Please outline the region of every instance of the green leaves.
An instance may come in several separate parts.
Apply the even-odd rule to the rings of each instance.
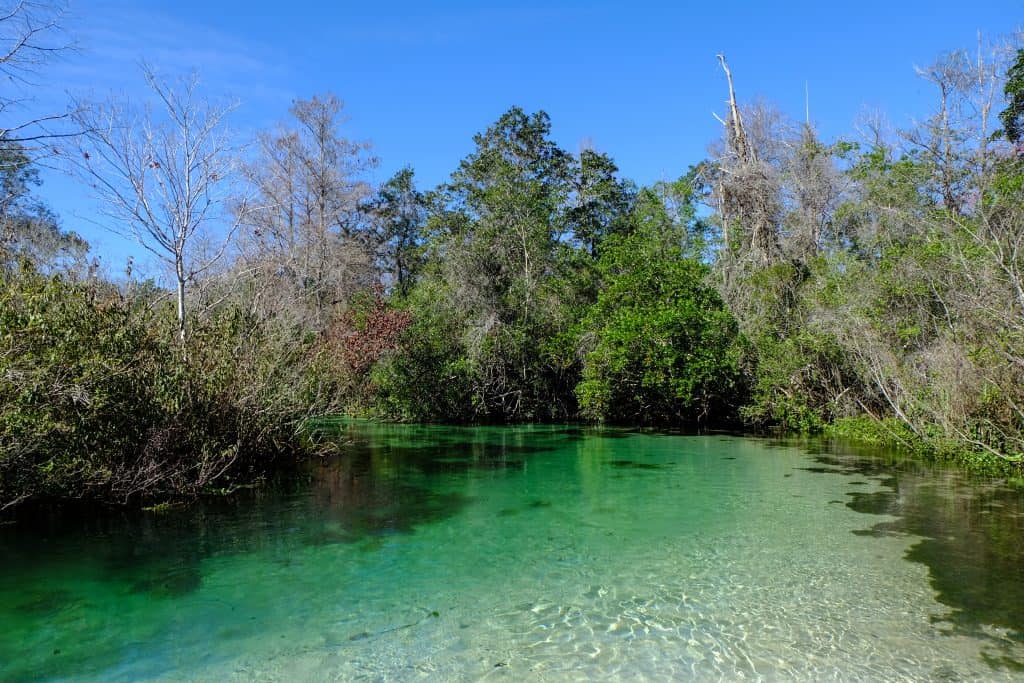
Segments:
[[[229,304],[209,312],[195,327],[190,352],[184,360],[170,333],[175,324],[173,308],[128,301],[112,284],[80,283],[43,275],[26,266],[16,271],[0,271],[0,506],[23,497],[100,500],[117,503],[194,495],[234,477],[257,477],[273,459],[302,447],[296,426],[311,414],[339,409],[318,348],[300,340],[301,329],[277,337],[271,324],[256,325],[247,311]]]
[[[592,346],[584,357],[582,380],[575,388],[582,414],[589,419],[646,424],[724,424],[734,417],[740,394],[740,362],[742,346],[737,324],[714,289],[705,280],[709,269],[699,261],[666,251],[658,235],[645,230],[606,244],[598,267],[606,279],[597,301],[580,325],[582,339],[592,338]]]
[[[1015,63],[1007,70],[1004,92],[1007,102],[1007,108],[998,115],[1003,125],[1002,133],[1013,143],[1019,142],[1024,135],[1024,49],[1018,49]]]
[[[574,413],[571,391],[576,365],[565,361],[564,335],[591,293],[593,281],[588,265],[600,239],[622,219],[629,197],[615,176],[615,167],[609,158],[587,151],[578,161],[550,140],[550,120],[544,112],[529,114],[514,107],[474,139],[477,148],[463,160],[449,182],[432,195],[423,250],[425,261],[406,299],[414,323],[405,335],[404,350],[375,373],[380,389],[380,403],[384,413],[409,419],[484,420],[563,419]]]

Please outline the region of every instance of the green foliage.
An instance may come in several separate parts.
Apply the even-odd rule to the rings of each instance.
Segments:
[[[84,258],[88,245],[78,234],[62,230],[56,216],[35,194],[33,189],[41,184],[38,168],[32,162],[22,145],[15,142],[5,141],[0,135],[0,268],[16,268],[19,260],[27,259],[39,270],[55,270],[73,265]]]
[[[649,239],[655,239],[661,244],[661,249],[676,252],[703,261],[711,261],[715,242],[710,223],[697,216],[696,170],[692,168],[686,175],[672,182],[660,181],[639,191],[630,211],[630,230],[645,231]]]
[[[585,149],[580,155],[576,169],[570,182],[572,196],[565,212],[565,227],[593,258],[597,258],[599,246],[603,240],[614,234],[625,232],[631,228],[628,219],[629,210],[634,200],[632,188],[617,178],[618,168],[609,156]]]
[[[400,352],[375,372],[382,413],[405,419],[476,420],[511,420],[564,419],[574,413],[574,401],[565,401],[575,380],[551,346],[571,325],[578,300],[586,297],[589,286],[583,242],[595,240],[621,223],[615,208],[626,202],[624,192],[613,177],[614,165],[600,155],[586,153],[580,163],[550,140],[550,121],[545,113],[528,114],[514,107],[474,140],[477,148],[463,160],[449,182],[433,196],[426,228],[425,265],[405,304],[413,319]],[[580,240],[569,240],[570,223],[582,231]]]
[[[117,302],[101,303],[98,292],[54,278],[41,277],[26,264],[18,271],[3,275],[0,297],[0,501],[31,494],[62,495],[78,487],[103,487],[114,475],[116,457],[144,441],[150,424],[154,423],[151,374],[146,370],[160,354],[160,348]]]
[[[1013,143],[1018,143],[1024,134],[1024,49],[1019,49],[1014,62],[1007,72],[1004,92],[1007,102],[1007,107],[998,115],[1003,125],[1002,133]]]
[[[470,364],[459,342],[463,324],[448,311],[435,305],[447,295],[434,283],[424,283],[415,289],[406,305],[414,314],[413,322],[401,337],[399,352],[375,365],[371,378],[376,388],[377,410],[382,416],[409,421],[437,421],[464,422],[472,416],[472,374]]]
[[[376,366],[372,375],[377,412],[397,419],[459,421],[594,419],[641,423],[722,423],[734,417],[741,390],[737,325],[707,280],[708,226],[696,217],[693,176],[639,190],[618,179],[612,159],[588,150],[573,158],[549,140],[550,122],[544,113],[529,115],[515,107],[475,139],[476,148],[430,202],[423,265],[416,282],[401,304],[413,318],[396,353]]]
[[[661,245],[660,235],[644,230],[624,238],[605,242],[599,267],[605,281],[597,301],[582,322],[581,334],[590,348],[584,357],[582,379],[576,388],[582,415],[590,419],[645,424],[722,424],[730,420],[742,390],[740,360],[743,351],[736,322],[712,287],[706,282],[707,267],[692,258],[684,258]]]
[[[27,265],[3,275],[0,290],[0,506],[26,498],[92,499],[115,502],[194,496],[216,485],[221,488],[248,481],[266,470],[274,459],[301,449],[300,425],[312,412],[329,407],[322,377],[316,377],[317,360],[310,347],[293,342],[281,345],[237,308],[224,308],[197,325],[186,350],[174,340],[174,311],[167,306],[137,311],[110,285],[73,283],[60,276],[43,276]]]
[[[798,248],[799,229],[779,235],[784,258],[761,264],[740,250],[717,262],[717,278],[750,341],[754,373],[751,400],[741,413],[752,423],[808,431],[828,430],[845,436],[903,446],[922,456],[957,460],[994,474],[1020,468],[1024,434],[1021,316],[1024,305],[1024,263],[1021,259],[1022,176],[1019,157],[1011,150],[979,140],[967,119],[952,122],[940,113],[907,135],[902,147],[880,141],[868,148],[845,147],[842,173],[849,187],[823,216],[836,240],[819,240],[816,256]],[[946,95],[943,107],[962,107],[970,95],[957,84],[965,63],[958,53],[928,74]],[[789,214],[799,221],[800,208],[815,187],[816,176],[791,172],[780,189],[780,201],[796,206]],[[1009,108],[1002,117],[1008,138],[1015,142],[1019,113],[1015,110],[1022,52],[1006,77]]]
[[[788,430],[802,432],[817,432],[840,411],[836,401],[842,390],[840,374],[845,364],[843,349],[834,338],[807,330],[782,338],[769,334],[759,336],[753,344],[756,354],[756,373],[750,401],[742,410],[743,417],[753,424],[778,426]]]
[[[376,224],[377,238],[383,248],[394,283],[396,293],[403,296],[407,294],[412,281],[422,266],[421,248],[420,244],[426,216],[427,200],[423,193],[416,189],[413,169],[407,167],[400,170],[381,186],[368,208]]]
[[[938,428],[925,435],[914,432],[906,423],[894,418],[877,419],[864,415],[839,419],[825,427],[826,434],[844,439],[896,449],[923,459],[954,463],[975,474],[989,476],[1018,478],[1021,470],[1018,464],[992,455],[976,448],[965,447],[963,443],[942,433]]]

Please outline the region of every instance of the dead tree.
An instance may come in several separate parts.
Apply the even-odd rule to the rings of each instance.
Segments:
[[[240,241],[243,261],[259,279],[257,291],[270,287],[266,301],[276,310],[292,309],[309,328],[325,330],[339,303],[346,305],[355,293],[367,289],[375,279],[374,264],[375,242],[361,212],[361,204],[371,191],[364,175],[376,165],[376,159],[369,155],[370,143],[351,141],[342,134],[343,104],[333,93],[293,102],[290,126],[258,135],[256,155],[242,169],[254,201],[238,203],[244,228]]]
[[[718,119],[725,128],[726,147],[717,165],[717,176],[715,184],[717,208],[722,221],[723,233],[727,246],[737,239],[742,256],[749,256],[762,265],[770,265],[777,259],[780,251],[778,230],[779,218],[781,211],[777,173],[768,161],[762,158],[748,133],[735,93],[731,74],[723,54],[717,56],[726,75],[729,91],[729,112],[727,120]],[[729,235],[733,227],[739,227],[740,236]]]
[[[224,119],[235,105],[216,106],[198,96],[198,78],[194,74],[175,87],[158,78],[150,67],[142,68],[147,84],[159,105],[154,109],[138,109],[125,102],[80,107],[74,118],[86,133],[80,138],[73,161],[79,173],[93,189],[102,204],[102,211],[115,222],[109,228],[134,240],[173,270],[176,284],[178,332],[183,344],[186,336],[186,288],[217,261],[224,252],[238,220],[229,213],[226,206],[235,164],[229,139],[224,129]],[[222,219],[226,221],[226,233],[218,239],[219,246],[203,258],[195,258],[194,247],[205,231]]]

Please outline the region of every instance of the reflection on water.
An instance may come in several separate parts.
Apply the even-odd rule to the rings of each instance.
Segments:
[[[874,679],[899,680],[1024,677],[1024,499],[1020,492],[941,469],[840,445],[559,427],[463,428],[383,425],[343,421],[331,426],[346,445],[343,456],[311,463],[301,475],[241,496],[162,514],[68,510],[27,511],[18,524],[0,527],[0,680],[80,679],[85,680],[313,680],[357,677],[658,678]]]
[[[971,480],[952,470],[930,467],[912,460],[897,461],[850,456],[840,451],[817,456],[818,462],[849,475],[871,478],[883,483],[885,488],[873,492],[851,491],[848,507],[859,512],[890,517],[854,533],[872,535],[910,535],[921,538],[906,552],[906,559],[928,566],[931,585],[936,591],[938,600],[953,609],[942,618],[941,629],[990,638],[1008,652],[1016,649],[1013,645],[1024,642],[1024,500],[1021,492],[981,480]],[[984,653],[994,665],[1024,670],[1024,663],[1005,653]]]

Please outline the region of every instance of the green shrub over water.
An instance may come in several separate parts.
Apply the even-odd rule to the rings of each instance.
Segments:
[[[732,419],[742,391],[741,364],[743,349],[737,323],[715,290],[706,281],[709,268],[694,259],[680,256],[677,249],[664,249],[653,236],[642,232],[607,242],[598,266],[605,284],[581,326],[584,346],[583,379],[575,388],[583,416],[593,419],[647,424],[722,423]]]
[[[173,311],[165,306],[132,305],[112,286],[41,275],[26,265],[0,274],[0,506],[31,498],[93,499],[115,502],[193,496],[213,486],[230,487],[234,481],[250,481],[277,459],[302,448],[301,423],[306,417],[331,405],[331,390],[317,374],[318,354],[313,344],[273,338],[266,327],[253,327],[238,308],[225,308],[196,325],[185,349],[175,340]]]

